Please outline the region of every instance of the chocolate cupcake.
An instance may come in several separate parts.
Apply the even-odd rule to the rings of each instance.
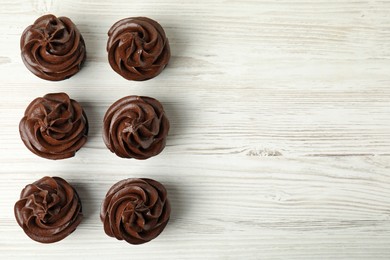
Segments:
[[[168,40],[163,29],[160,24],[150,18],[142,17],[136,17],[132,18],[125,18],[115,23],[110,29],[108,33],[109,38],[107,43],[108,59],[111,66],[116,72],[126,79],[131,80],[141,81],[150,79],[158,75],[165,67],[168,63],[170,58],[170,49]]]
[[[43,79],[54,81],[60,81],[71,77],[79,71],[86,58],[86,50],[83,38],[77,28],[69,18],[65,17],[59,17],[49,14],[39,18],[31,25],[26,28],[23,33],[20,41],[21,55],[24,63],[29,70],[37,76]]]
[[[104,119],[103,139],[107,147],[112,152],[118,156],[124,158],[147,159],[158,154],[164,149],[169,129],[169,122],[166,116],[163,108],[159,101],[149,97],[133,96],[129,96],[121,99],[112,104],[105,114]]]
[[[37,98],[30,103],[25,112],[24,117],[20,120],[19,128],[21,139],[29,150],[39,156],[49,159],[63,159],[73,157],[78,150],[84,145],[87,139],[88,129],[88,123],[86,115],[79,103],[71,98],[65,93],[46,94],[43,98]]]
[[[27,185],[21,192],[20,199],[15,203],[14,210],[16,220],[19,225],[30,238],[38,242],[45,243],[53,243],[62,240],[74,231],[81,221],[83,216],[81,202],[77,193],[73,187],[63,179],[58,177],[45,177],[31,184]]]
[[[127,179],[118,182],[109,189],[103,202],[101,210],[100,217],[104,225],[104,230],[106,234],[119,240],[124,240],[132,244],[140,244],[145,243],[157,237],[163,231],[169,220],[171,209],[167,196],[167,192],[164,186],[160,183],[154,180],[148,179]]]

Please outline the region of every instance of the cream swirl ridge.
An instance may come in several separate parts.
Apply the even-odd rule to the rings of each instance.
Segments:
[[[73,232],[82,220],[82,208],[80,199],[74,188],[67,182],[63,179],[58,177],[45,177],[31,184],[27,185],[22,191],[19,200],[15,203],[14,210],[16,220],[19,225],[30,238],[38,242],[45,243],[51,243],[59,241],[63,239]]]
[[[109,38],[107,44],[108,57],[110,65],[115,71],[126,79],[139,81],[151,79],[159,74],[165,67],[168,63],[170,58],[170,49],[168,40],[163,29],[160,24],[150,18],[142,17],[135,17],[133,18],[125,18],[115,23],[110,29],[108,33]]]
[[[164,149],[169,129],[169,122],[165,114],[163,107],[160,102],[155,99],[149,97],[135,96],[129,96],[121,99],[112,104],[105,114],[104,120],[103,139],[107,147],[118,156],[124,158],[146,159],[158,154]]]
[[[65,93],[53,93],[34,99],[26,109],[24,116],[21,120],[19,126],[19,131],[23,142],[29,150],[39,156],[49,159],[63,159],[73,157],[78,150],[84,145],[87,139],[88,129],[88,123],[86,115],[80,104],[76,101],[72,99]]]
[[[82,36],[76,27],[70,19],[66,17],[59,17],[49,14],[38,18],[34,23],[25,29],[21,37],[20,44],[22,60],[28,69],[37,76],[43,79],[54,81],[64,80],[76,74],[80,69],[86,58],[86,50],[84,40]]]
[[[160,183],[151,179],[127,179],[118,182],[111,187],[107,193],[102,205],[100,217],[103,223],[106,234],[119,240],[124,240],[132,244],[141,244],[149,241],[157,237],[163,230],[166,226],[169,220],[171,209],[167,196],[167,192],[164,186]]]

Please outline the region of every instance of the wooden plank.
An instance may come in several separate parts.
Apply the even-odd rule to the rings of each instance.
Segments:
[[[3,212],[0,219],[2,230],[0,237],[0,250],[7,256],[25,256],[35,252],[40,255],[51,255],[71,257],[98,255],[118,259],[131,252],[132,257],[163,259],[204,257],[213,259],[238,258],[285,258],[304,259],[323,258],[386,259],[390,253],[390,232],[389,211],[390,181],[388,156],[304,158],[262,157],[227,155],[212,155],[207,157],[200,155],[183,156],[167,155],[146,163],[120,160],[97,154],[92,151],[83,152],[76,160],[46,164],[45,173],[63,176],[76,187],[83,202],[85,218],[75,233],[59,243],[48,246],[35,243],[26,237],[14,221],[12,208],[23,185],[42,176],[42,167],[30,162],[19,162],[12,172],[2,172],[1,176],[7,183],[2,182],[0,207]],[[107,237],[104,233],[99,218],[100,205],[105,193],[114,182],[127,177],[148,177],[158,179],[167,186],[173,209],[172,218],[167,228],[159,238],[143,246],[130,246]],[[23,173],[23,169],[29,169],[29,173]]]

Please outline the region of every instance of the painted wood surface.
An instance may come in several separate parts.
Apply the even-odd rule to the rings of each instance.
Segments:
[[[390,259],[390,1],[305,0],[201,1],[102,1],[19,1],[0,0],[0,251],[1,259],[18,259],[50,257],[61,259],[205,259]],[[171,220],[164,232],[156,239],[146,245],[132,246],[106,236],[99,219],[100,204],[109,187],[117,181],[131,177],[147,177],[156,179],[166,185],[172,205]],[[25,148],[19,137],[18,124],[28,103],[36,97],[52,92],[66,92],[84,106],[90,122],[90,131],[88,143],[71,159],[59,161],[39,159]],[[121,97],[132,94],[152,96],[163,103],[171,123],[167,146],[161,155],[145,161],[120,159],[106,149],[102,140],[102,118],[108,106]],[[66,239],[56,244],[44,245],[31,241],[16,224],[13,214],[13,206],[24,186],[46,175],[63,177],[75,186],[81,196],[85,218],[76,231]],[[64,82],[49,82],[37,78],[24,67],[20,57],[19,41],[22,31],[38,17],[47,13],[70,17],[78,27],[86,42],[88,59],[80,73]],[[172,56],[169,66],[157,78],[144,82],[131,82],[121,78],[109,66],[105,49],[108,28],[117,20],[131,16],[147,16],[161,22],[170,41]]]

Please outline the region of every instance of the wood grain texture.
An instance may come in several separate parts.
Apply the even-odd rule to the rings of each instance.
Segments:
[[[183,1],[100,1],[53,0],[42,1],[0,0],[0,254],[2,259],[20,259],[52,256],[62,259],[201,259],[390,259],[390,1],[360,0],[344,0],[318,1],[313,0]],[[172,218],[165,231],[155,240],[142,246],[132,246],[105,236],[99,217],[100,204],[108,188],[117,181],[130,177],[147,177],[156,179],[166,185],[172,205]],[[83,105],[90,121],[89,140],[73,159],[59,161],[49,161],[36,157],[23,146],[18,133],[18,124],[28,103],[38,96],[63,90]],[[163,103],[172,125],[167,146],[161,155],[145,161],[126,160],[118,158],[106,149],[101,137],[102,118],[108,106],[118,99],[129,94],[153,96]],[[60,176],[74,184],[82,199],[85,218],[77,230],[65,240],[51,245],[42,245],[28,239],[16,223],[13,214],[13,207],[23,186],[46,175]],[[38,17],[47,13],[70,17],[78,27],[86,42],[88,59],[80,74],[60,83],[43,81],[27,71],[20,58],[19,41],[22,31]],[[129,82],[118,76],[109,66],[105,48],[108,30],[115,21],[128,16],[147,16],[161,22],[170,41],[173,56],[169,65],[157,78],[144,82]]]

